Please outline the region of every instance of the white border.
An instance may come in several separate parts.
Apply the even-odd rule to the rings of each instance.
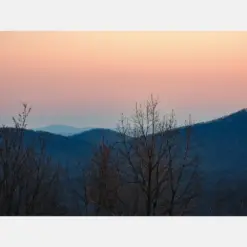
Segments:
[[[206,217],[202,218],[196,217],[192,218],[186,217],[181,218],[177,217],[172,218],[166,217],[152,217],[148,218],[142,217],[137,218],[131,217],[114,217],[110,218],[104,217],[86,217],[82,218],[76,217],[60,217],[56,218],[36,217],[30,217],[26,218],[20,217],[18,218],[1,218],[0,228],[1,232],[0,241],[6,246],[33,246],[37,247],[50,246],[71,246],[75,247],[80,246],[116,246],[120,247],[133,246],[149,247],[154,246],[188,246],[192,247],[225,246],[246,246],[245,230],[244,223],[246,222],[245,218],[226,218]]]
[[[246,5],[246,0],[153,0],[65,0],[0,0],[0,29],[3,30],[184,30],[247,30]]]
[[[0,30],[116,30],[120,31],[127,30],[199,30],[203,31],[210,30],[247,30],[246,1],[208,0],[163,0],[159,1],[153,0],[148,1],[142,0],[91,0],[83,1],[42,0],[38,1],[32,0],[0,0]],[[191,246],[208,246],[228,246],[241,245],[246,246],[245,229],[246,218],[110,218],[72,218],[68,217],[60,218],[29,218],[21,217],[17,218],[3,217],[0,220],[0,240],[2,246],[60,246],[137,246]]]

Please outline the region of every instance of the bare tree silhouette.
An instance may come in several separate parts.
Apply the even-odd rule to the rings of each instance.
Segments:
[[[0,215],[56,215],[61,213],[59,206],[58,190],[60,185],[59,182],[59,169],[52,164],[50,159],[45,153],[45,147],[44,143],[40,138],[40,147],[39,152],[32,147],[28,147],[25,143],[24,138],[27,118],[31,110],[26,104],[24,104],[22,113],[18,115],[18,118],[13,118],[14,124],[14,128],[9,128],[5,126],[1,127],[0,136],[1,141],[0,146]]]

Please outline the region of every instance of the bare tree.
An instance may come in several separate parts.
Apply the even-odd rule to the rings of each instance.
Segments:
[[[59,186],[59,169],[52,164],[51,160],[45,153],[45,147],[44,142],[40,139],[40,148],[30,147],[26,144],[25,139],[26,121],[31,109],[24,104],[22,113],[18,115],[18,118],[13,118],[14,124],[14,128],[2,127],[0,134],[0,215],[52,215],[61,213],[59,206],[58,190]]]
[[[76,184],[76,188],[74,191],[80,201],[81,200],[84,206],[84,210],[83,211],[85,215],[117,215],[121,214],[119,205],[118,191],[121,185],[120,176],[118,169],[117,160],[115,155],[113,155],[113,147],[108,145],[102,141],[95,152],[93,156],[90,164],[88,167],[84,167],[81,171],[80,185]]]
[[[191,128],[190,121],[183,130],[186,135],[180,136],[176,127],[175,116],[173,112],[167,116],[160,116],[158,109],[158,101],[151,96],[144,107],[142,105],[136,106],[134,115],[130,118],[125,118],[123,115],[118,128],[122,140],[119,151],[121,158],[123,173],[125,173],[126,184],[132,184],[132,192],[135,187],[136,193],[131,198],[128,203],[135,203],[135,214],[148,215],[184,215],[195,197],[197,167],[197,163],[190,153],[190,146]],[[181,151],[182,145],[184,145],[183,151]]]

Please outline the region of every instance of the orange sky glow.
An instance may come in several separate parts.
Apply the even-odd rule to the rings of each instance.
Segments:
[[[114,127],[121,113],[131,114],[136,101],[143,102],[152,94],[159,98],[161,111],[168,112],[174,109],[181,123],[190,113],[196,122],[212,119],[232,112],[247,107],[247,32],[0,32],[0,123],[9,123],[11,116],[16,114],[20,109],[21,102],[26,102],[31,105],[33,109],[29,121],[30,127],[37,127],[49,124],[66,124],[83,127],[91,126],[98,127]]]

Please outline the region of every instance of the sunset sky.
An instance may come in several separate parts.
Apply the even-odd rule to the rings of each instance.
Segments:
[[[29,127],[38,127],[51,124],[64,124],[81,127],[115,127],[121,113],[131,114],[136,101],[141,102],[148,98],[151,93],[159,98],[161,111],[165,113],[174,109],[178,119],[182,123],[190,113],[194,121],[198,122],[215,118],[247,107],[247,32],[0,32],[0,123],[11,124],[11,117],[21,110],[21,103],[26,102],[32,106],[32,112],[29,118]]]

